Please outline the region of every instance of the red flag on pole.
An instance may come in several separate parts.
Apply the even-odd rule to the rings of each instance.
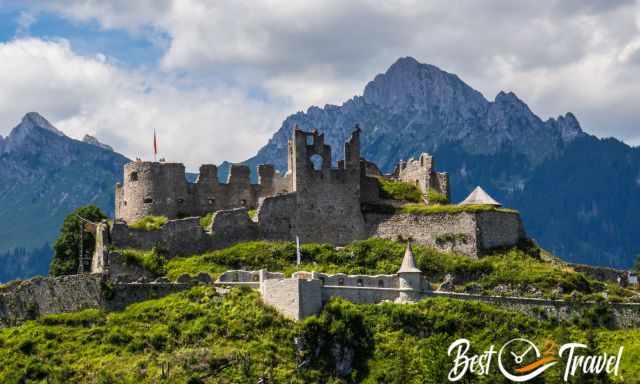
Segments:
[[[157,154],[157,143],[156,132],[154,128],[153,146],[154,154],[154,161],[156,160]]]

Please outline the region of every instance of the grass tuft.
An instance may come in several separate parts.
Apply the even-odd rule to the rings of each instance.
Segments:
[[[384,199],[400,200],[418,203],[422,201],[422,194],[418,187],[409,183],[381,178],[377,178],[380,189],[380,197]]]
[[[128,225],[130,228],[151,231],[160,229],[163,225],[167,223],[168,219],[166,216],[146,216]]]

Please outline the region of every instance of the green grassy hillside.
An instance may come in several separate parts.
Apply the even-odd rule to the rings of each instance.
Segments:
[[[530,243],[524,247],[496,252],[475,261],[465,256],[442,252],[420,245],[413,246],[417,264],[436,288],[448,273],[455,277],[456,291],[501,295],[513,295],[577,300],[599,300],[605,296],[611,301],[637,301],[639,292],[620,288],[617,284],[598,281],[574,270],[570,266],[555,259]],[[209,272],[214,278],[225,270],[234,269],[281,271],[288,275],[297,270],[354,274],[391,274],[396,272],[404,255],[405,243],[374,238],[363,241],[359,241],[342,248],[337,248],[324,244],[302,244],[302,265],[296,267],[295,243],[257,241],[238,244],[225,249],[188,257],[175,258],[167,261],[154,251],[123,250],[130,260],[150,269],[156,276],[165,275],[173,280],[183,273],[194,275],[202,271]]]
[[[273,383],[342,383],[353,382],[376,383],[442,383],[453,363],[445,352],[450,343],[461,337],[469,338],[476,353],[482,351],[492,343],[499,345],[514,337],[527,337],[541,346],[557,345],[570,341],[585,341],[593,351],[615,353],[621,343],[627,352],[621,366],[622,376],[617,381],[631,382],[640,376],[640,368],[633,359],[640,350],[638,331],[610,330],[599,327],[597,315],[560,324],[549,321],[541,321],[483,304],[443,299],[426,299],[415,305],[384,304],[380,305],[357,305],[341,300],[331,301],[320,314],[298,324],[284,319],[273,310],[262,305],[258,293],[237,288],[222,296],[212,288],[203,286],[159,299],[132,305],[122,312],[108,314],[95,310],[44,317],[19,326],[0,330],[0,383],[44,382],[59,383],[81,382],[102,383],[256,383],[262,377]],[[494,369],[491,374],[473,381],[486,383],[507,382]],[[559,382],[560,369],[552,369],[544,373],[544,382]],[[587,382],[578,375],[574,382]]]
[[[640,335],[637,330],[611,329],[611,312],[607,305],[599,304],[581,316],[562,321],[538,319],[486,304],[441,298],[427,298],[414,305],[386,303],[375,305],[357,305],[337,298],[329,302],[320,313],[301,322],[289,321],[262,303],[258,293],[247,289],[218,290],[207,286],[197,286],[187,291],[129,306],[124,311],[108,313],[97,310],[46,316],[0,332],[0,383],[257,383],[261,378],[270,383],[443,383],[452,367],[452,358],[447,355],[447,348],[455,339],[466,338],[472,342],[472,353],[481,353],[493,344],[498,348],[512,338],[525,337],[545,349],[557,350],[558,346],[568,342],[582,342],[589,346],[589,353],[616,353],[622,344],[625,349],[619,376],[594,378],[577,375],[572,382],[639,382]],[[524,248],[498,252],[480,260],[439,252],[423,246],[414,246],[417,264],[436,285],[447,274],[466,277],[455,286],[458,291],[504,292],[504,287],[530,294],[533,286],[541,296],[569,296],[573,299],[602,298],[603,293],[623,301],[637,293],[593,280],[530,245]],[[295,247],[292,243],[259,241],[244,243],[201,255],[167,260],[153,250],[123,250],[129,263],[137,263],[156,274],[174,278],[183,273],[208,272],[215,276],[227,269],[237,268],[295,272]],[[404,252],[404,243],[371,238],[341,248],[317,244],[305,244],[302,248],[304,270],[352,273],[395,273]],[[507,383],[494,366],[488,376],[466,376],[469,383]],[[561,382],[562,368],[547,370],[535,383]]]

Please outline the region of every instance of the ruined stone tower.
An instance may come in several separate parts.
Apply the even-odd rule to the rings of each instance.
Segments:
[[[231,165],[227,183],[219,183],[216,165],[201,165],[198,180],[194,183],[189,183],[186,179],[185,168],[183,164],[139,161],[126,164],[124,168],[124,183],[116,185],[115,201],[116,199],[115,218],[130,222],[149,215],[162,215],[171,219],[190,216],[202,216],[218,210],[242,207],[257,208],[259,198],[270,196],[278,192],[288,191],[288,183],[284,177],[277,174],[271,165],[258,166],[259,184],[251,184],[249,167],[242,165]]]
[[[331,146],[324,144],[324,135],[315,131],[305,132],[295,127],[288,147],[290,184],[291,189],[296,195],[296,231],[304,236],[303,241],[347,243],[355,239],[365,238],[364,221],[360,206],[360,182],[361,172],[360,149],[360,130],[357,126],[344,146],[344,160],[338,161],[338,168],[332,168]]]
[[[435,172],[435,165],[433,157],[426,153],[422,153],[418,159],[411,158],[407,161],[400,161],[396,167],[394,175],[398,180],[412,184],[418,187],[426,197],[430,189],[442,194],[449,200],[450,198],[450,193],[448,175],[446,172]]]

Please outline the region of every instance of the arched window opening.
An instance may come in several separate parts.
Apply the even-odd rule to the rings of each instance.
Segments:
[[[324,159],[320,155],[316,154],[315,154],[310,157],[310,160],[312,164],[314,170],[318,171],[322,169]]]
[[[138,179],[138,173],[136,172],[132,172],[129,177],[129,180],[132,181],[137,181]]]

